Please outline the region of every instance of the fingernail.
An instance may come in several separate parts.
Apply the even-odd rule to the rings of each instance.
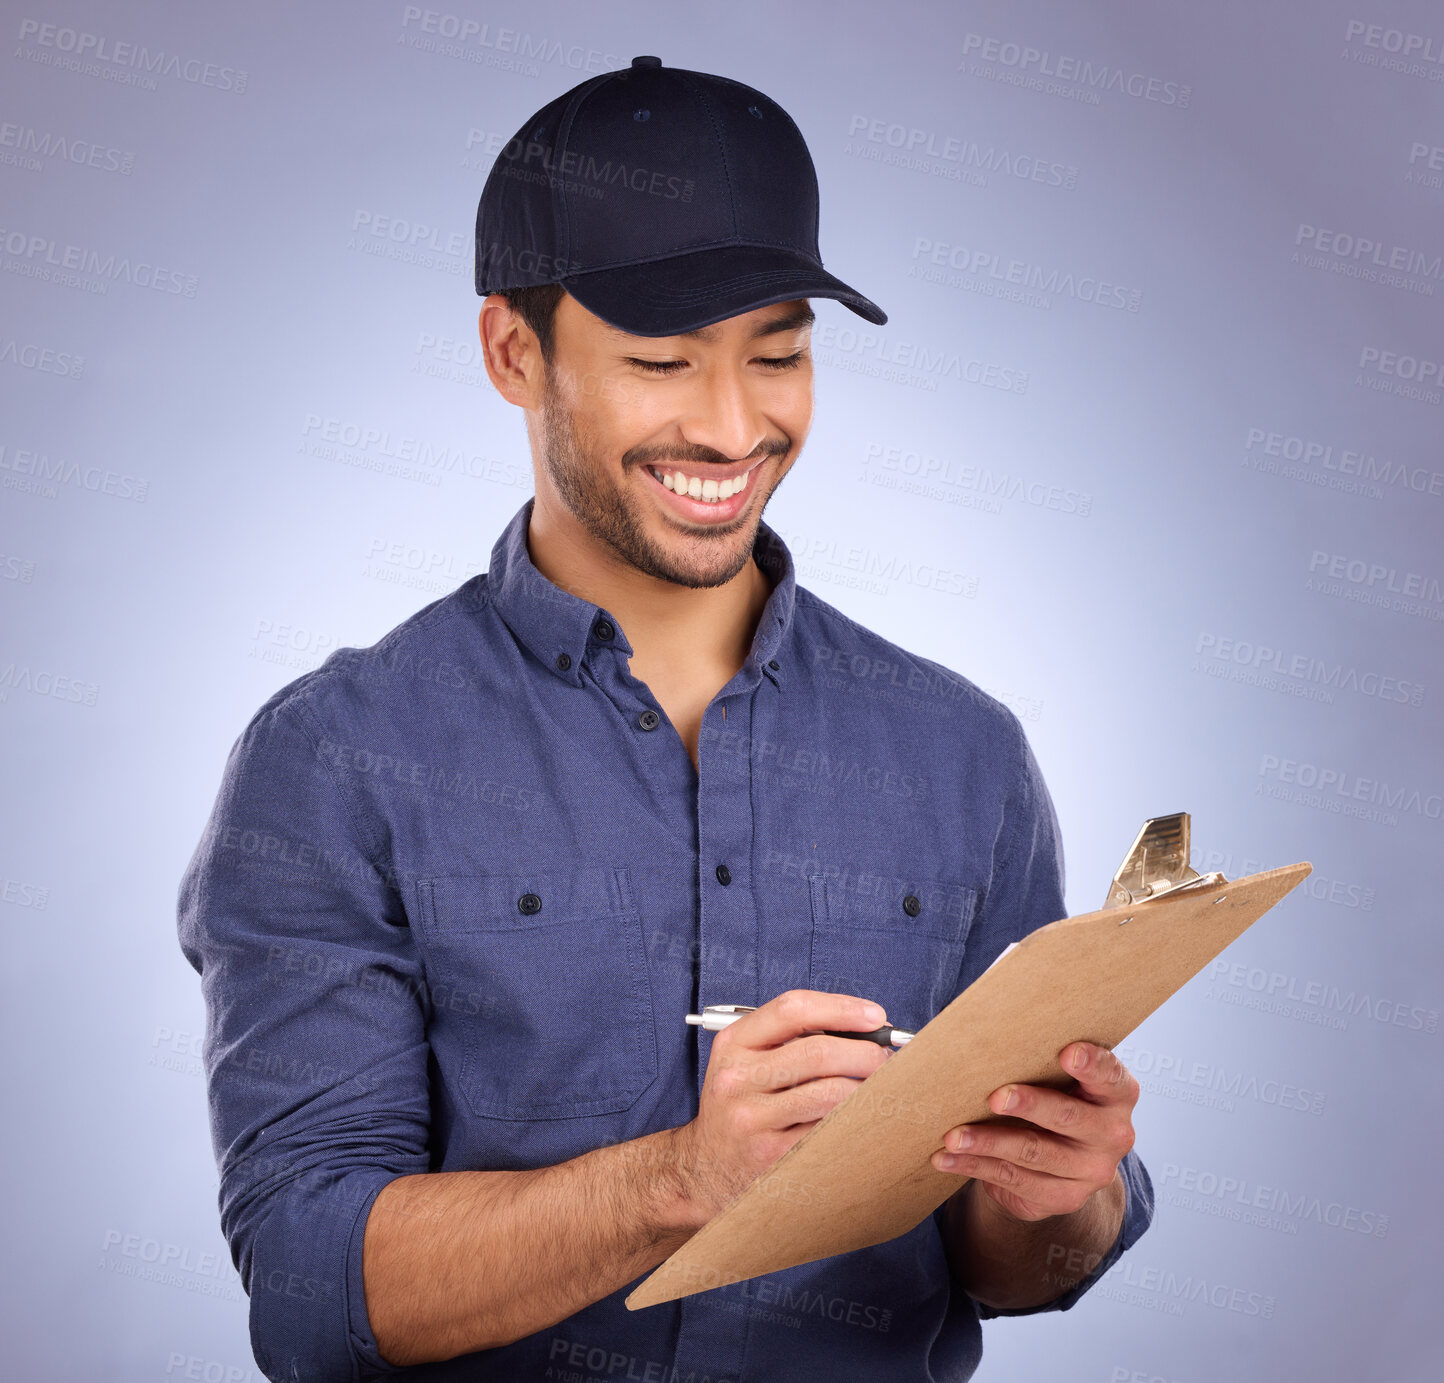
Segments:
[[[874,1003],[867,1003],[864,1007],[864,1020],[872,1023],[877,1026],[881,1026],[886,1020],[885,1011],[878,1005]]]
[[[1018,1102],[1017,1088],[1009,1087],[1004,1098],[1002,1108],[1004,1112],[1014,1107]]]
[[[1070,1063],[1072,1070],[1076,1072],[1082,1071],[1086,1067],[1088,1056],[1086,1049],[1080,1047],[1076,1049]]]
[[[953,1146],[955,1150],[960,1151],[968,1148],[972,1146],[974,1139],[973,1134],[967,1130],[961,1130],[955,1137],[953,1141]]]

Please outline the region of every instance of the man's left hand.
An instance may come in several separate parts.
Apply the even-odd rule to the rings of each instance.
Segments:
[[[1039,1086],[1007,1084],[990,1094],[988,1104],[995,1113],[1026,1121],[1027,1126],[984,1123],[964,1124],[947,1132],[943,1148],[932,1156],[933,1167],[973,1178],[995,1202],[1017,1219],[1031,1221],[1074,1213],[1116,1179],[1119,1164],[1135,1143],[1131,1114],[1140,1094],[1139,1082],[1110,1050],[1093,1044],[1076,1041],[1058,1054],[1063,1071],[1075,1079],[1076,1094]]]

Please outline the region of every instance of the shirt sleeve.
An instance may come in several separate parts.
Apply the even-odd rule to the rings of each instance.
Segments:
[[[1125,1189],[1125,1206],[1119,1232],[1111,1246],[1089,1273],[1060,1296],[1035,1306],[1010,1309],[993,1308],[974,1301],[980,1319],[1034,1314],[1049,1311],[1065,1311],[1074,1306],[1114,1265],[1125,1251],[1130,1248],[1150,1225],[1153,1217],[1154,1195],[1151,1179],[1135,1148],[1119,1163]]]
[[[380,1358],[367,1318],[361,1272],[362,1238],[375,1194],[396,1176],[427,1171],[429,1110],[423,972],[377,831],[366,826],[354,788],[322,753],[324,737],[304,701],[281,693],[258,712],[231,750],[211,818],[178,888],[178,924],[182,951],[201,976],[207,1016],[205,1055],[211,1133],[219,1170],[221,1225],[248,1295],[251,1342],[265,1376],[290,1383],[340,1383],[396,1372]]]
[[[984,971],[1006,947],[1040,927],[1066,916],[1065,872],[1061,832],[1052,799],[1020,721],[1008,711],[1016,745],[1016,771],[1005,792],[1004,807],[995,850],[995,865],[963,961],[958,993]],[[1125,1208],[1119,1232],[1111,1247],[1089,1274],[1058,1298],[1030,1307],[1000,1310],[974,1302],[980,1319],[1070,1309],[1144,1233],[1153,1219],[1154,1193],[1148,1173],[1135,1148],[1119,1164],[1125,1187]]]
[[[1009,946],[1043,926],[1067,916],[1065,900],[1065,868],[1061,832],[1052,799],[1020,721],[1004,707],[1012,747],[1003,788],[1003,804],[993,851],[993,865],[965,951],[957,991],[965,989]]]

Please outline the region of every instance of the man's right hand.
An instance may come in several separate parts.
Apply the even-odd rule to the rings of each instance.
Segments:
[[[362,1250],[367,1315],[382,1357],[395,1366],[431,1362],[505,1345],[562,1321],[649,1271],[677,1249],[887,1059],[890,1050],[868,1041],[826,1036],[824,1030],[873,1030],[887,1021],[881,1008],[858,997],[795,989],[748,1013],[714,1036],[697,1117],[686,1125],[599,1147],[553,1166],[526,1170],[429,1172],[397,1177],[380,1190],[368,1216]]]
[[[873,1042],[825,1035],[824,1030],[873,1030],[888,1021],[881,1006],[854,996],[800,989],[786,991],[714,1035],[696,1118],[672,1132],[678,1185],[688,1218],[698,1229],[729,1203],[886,1060],[892,1051]]]

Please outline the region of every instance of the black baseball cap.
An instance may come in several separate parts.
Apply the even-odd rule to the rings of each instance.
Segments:
[[[789,115],[766,95],[732,79],[662,65],[655,56],[638,56],[627,69],[601,74],[573,88],[537,112],[500,152],[483,189],[476,222],[476,290],[480,295],[557,282],[595,316],[633,335],[677,335],[766,305],[806,297],[834,298],[871,323],[886,323],[886,313],[823,268],[818,245],[818,186],[814,167],[803,137]]]

